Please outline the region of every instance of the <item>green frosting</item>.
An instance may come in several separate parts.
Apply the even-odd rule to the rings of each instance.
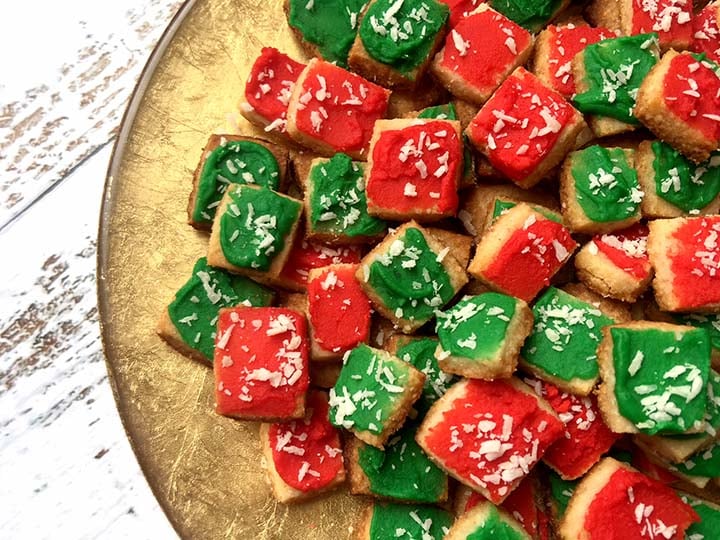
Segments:
[[[489,361],[495,360],[502,350],[510,324],[516,312],[518,300],[511,296],[499,293],[491,292],[476,296],[466,297],[446,312],[438,314],[436,329],[443,352],[442,354],[474,360]]]
[[[458,120],[456,109],[453,103],[449,103],[447,104],[439,105],[423,109],[418,115],[418,118],[431,119]]]
[[[720,529],[720,508],[716,506],[690,496],[682,495],[682,500],[691,506],[695,512],[699,515],[700,521],[691,524],[685,533],[685,539],[690,540],[715,540]]]
[[[544,27],[557,12],[561,4],[561,0],[491,0],[490,5],[496,10],[523,27],[534,33]]]
[[[716,478],[720,477],[720,444],[716,441],[710,447],[695,454],[685,461],[674,466],[673,469],[684,475],[692,477]]]
[[[186,345],[202,354],[209,361],[213,360],[217,317],[221,308],[238,306],[242,304],[250,306],[269,306],[272,300],[273,292],[247,278],[230,274],[207,265],[207,260],[203,256],[195,264],[190,279],[179,289],[168,309],[169,317]]]
[[[378,257],[370,266],[367,281],[386,307],[394,312],[396,317],[408,320],[426,321],[432,318],[436,310],[441,308],[451,300],[455,293],[452,286],[449,274],[438,260],[438,254],[432,251],[428,245],[422,232],[416,228],[410,226],[402,237],[394,240],[386,253]]]
[[[680,324],[692,326],[699,328],[703,328],[708,331],[710,338],[712,348],[720,350],[720,315],[716,314],[685,314],[681,315],[679,314],[672,317]]]
[[[493,207],[492,222],[502,215],[504,215],[507,211],[516,206],[517,203],[503,199],[496,198]],[[557,223],[562,223],[562,216],[544,207],[535,205],[530,205],[533,209],[545,217]]]
[[[434,507],[397,504],[385,504],[375,503],[373,511],[370,528],[369,540],[442,540],[448,532],[454,520],[454,516],[450,512]]]
[[[710,357],[709,337],[705,329],[694,329],[680,332],[655,329],[639,329],[616,327],[610,329],[613,344],[612,352],[615,376],[614,391],[620,414],[634,424],[641,432],[652,435],[660,433],[668,434],[681,433],[694,428],[704,420],[707,403],[707,384],[709,375]]]
[[[426,377],[422,395],[415,405],[421,414],[427,411],[431,405],[446,393],[450,386],[456,382],[457,378],[453,375],[446,373],[440,369],[434,354],[438,344],[437,340],[430,338],[419,338],[411,341],[397,350],[396,356],[404,361],[409,363],[424,373]]]
[[[578,480],[564,480],[554,471],[550,470],[548,473],[548,478],[551,497],[555,504],[558,519],[563,516],[567,508],[569,501],[573,494],[579,482]]]
[[[595,222],[606,222],[621,221],[638,215],[643,194],[640,188],[636,171],[628,164],[626,151],[621,148],[610,148],[594,145],[573,154],[571,165],[571,172],[574,182],[577,200],[587,218]]]
[[[222,251],[227,260],[235,266],[267,272],[275,257],[285,249],[285,239],[300,217],[302,206],[300,202],[281,195],[266,188],[254,188],[246,186],[234,185],[229,188],[231,199],[220,220],[219,238]]]
[[[316,46],[321,56],[327,61],[334,62],[343,67],[347,67],[348,54],[357,33],[357,24],[366,0],[289,0],[289,24],[301,33],[304,40]]]
[[[309,178],[311,186],[309,226],[315,232],[353,237],[379,235],[388,228],[383,220],[370,216],[367,211],[367,202],[363,177],[363,164],[352,161],[350,157],[339,152],[330,159],[315,166],[310,171]]]
[[[662,199],[686,212],[703,209],[715,199],[720,191],[720,153],[716,153],[707,161],[699,165],[692,162],[666,143],[659,141],[654,141],[651,146],[654,156],[653,164],[655,175],[655,193]]]
[[[602,338],[601,328],[616,322],[592,305],[554,287],[549,287],[533,306],[534,324],[532,332],[525,342],[521,354],[522,358],[528,363],[555,377],[567,381],[574,379],[595,380],[599,373],[596,350]]]
[[[588,90],[575,96],[574,103],[581,112],[615,118],[629,124],[638,125],[638,121],[633,115],[637,93],[641,83],[658,59],[657,44],[657,34],[652,33],[603,40],[598,43],[587,46],[584,50],[585,81],[588,86]]]
[[[387,444],[384,451],[364,444],[358,449],[359,464],[370,483],[370,490],[374,495],[407,501],[422,503],[438,503],[447,490],[447,475],[431,461],[415,441],[415,436],[418,426],[414,423],[407,423]]]
[[[383,351],[374,349],[363,343],[346,354],[343,367],[335,386],[331,389],[329,402],[330,406],[329,418],[333,425],[356,431],[365,431],[375,434],[381,433],[387,421],[404,399],[404,393],[409,377],[409,365]]]
[[[280,171],[278,163],[274,155],[265,147],[261,144],[249,141],[229,141],[216,147],[206,159],[200,175],[195,205],[193,211],[193,220],[202,223],[212,223],[217,207],[223,195],[230,184],[255,184],[275,190],[279,187],[280,177]]]
[[[360,24],[359,35],[369,56],[380,62],[391,66],[404,75],[408,75],[416,68],[424,63],[429,55],[438,34],[443,28],[449,16],[449,9],[446,5],[435,0],[424,0],[420,2],[413,2],[406,0],[377,0],[369,6]]]
[[[528,537],[525,532],[521,532],[516,528],[510,525],[503,517],[495,506],[491,504],[487,515],[483,523],[466,537],[467,540],[524,540]]]
[[[708,436],[715,437],[720,428],[720,374],[711,369],[709,373],[709,379],[707,387],[707,392],[708,398],[705,416],[706,426],[705,432],[679,435],[670,435],[668,438],[680,440],[687,439],[693,439],[704,438]]]

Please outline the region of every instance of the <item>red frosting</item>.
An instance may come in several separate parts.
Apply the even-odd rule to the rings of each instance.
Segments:
[[[305,419],[270,426],[268,435],[275,469],[286,484],[300,491],[305,492],[321,489],[333,481],[343,467],[343,457],[341,447],[340,433],[328,420],[328,401],[324,393],[315,391],[308,395]]]
[[[309,318],[315,342],[324,350],[342,354],[368,339],[371,321],[371,307],[369,299],[355,278],[358,265],[335,265],[327,268],[308,282]]]
[[[672,44],[688,46],[692,40],[692,26],[693,6],[692,0],[633,0],[632,35],[654,32],[658,33],[660,45],[668,45]]]
[[[270,419],[291,418],[302,403],[309,384],[308,362],[307,327],[304,315],[293,310],[281,308],[240,307],[221,310],[219,317],[214,359],[216,410],[222,415],[264,418]]]
[[[385,116],[390,92],[358,75],[325,61],[313,59],[308,65],[299,90],[299,99],[295,121],[298,130],[305,135],[328,145],[338,152],[351,152],[366,151],[371,137],[375,121]]]
[[[570,122],[579,117],[579,113],[558,93],[546,87],[538,79],[523,68],[518,68],[503,83],[477,114],[468,127],[468,134],[471,139],[487,156],[493,166],[512,180],[521,181],[530,175],[545,159],[554,148],[563,130]]]
[[[486,9],[466,17],[457,23],[447,36],[442,54],[442,66],[461,78],[469,85],[483,92],[490,92],[500,84],[505,76],[515,64],[518,56],[532,46],[532,35],[524,29],[504,16],[491,9]]]
[[[620,468],[613,473],[606,484],[595,496],[585,514],[584,528],[588,533],[588,540],[613,540],[646,539],[680,540],[684,539],[684,531],[694,522],[699,521],[699,517],[691,507],[683,502],[673,490],[654,480],[638,472]]]
[[[482,273],[484,277],[502,291],[527,301],[532,300],[543,287],[549,285],[550,279],[570,257],[577,245],[566,228],[562,225],[534,213],[526,221],[523,226],[515,231],[495,256],[490,264]]]
[[[667,485],[670,485],[677,482],[678,478],[666,469],[658,465],[649,459],[646,453],[636,446],[632,450],[632,465],[646,475]]]
[[[485,0],[438,0],[442,3],[446,4],[450,9],[450,26],[453,27],[463,18],[473,11],[480,5],[485,3]]]
[[[344,263],[355,264],[359,263],[361,256],[360,248],[356,246],[332,247],[302,239],[303,240],[294,243],[292,247],[286,263],[280,275],[281,279],[289,280],[302,288],[306,288],[309,270],[333,264],[340,264]]]
[[[691,48],[694,52],[701,53],[705,53],[710,59],[720,63],[720,30],[717,19],[718,11],[718,6],[712,4],[707,6],[697,14],[695,16],[693,22],[693,40]]]
[[[664,101],[667,108],[688,126],[701,132],[704,137],[716,141],[720,141],[720,77],[706,65],[698,61],[689,53],[681,53],[672,59],[664,81]]]
[[[547,450],[543,460],[567,479],[575,479],[586,473],[614,443],[621,436],[612,432],[603,421],[594,398],[576,396],[563,392],[553,385],[546,382],[534,381],[531,385],[539,395],[548,401],[565,425],[565,434]]]
[[[370,205],[399,212],[424,212],[448,215],[455,215],[458,206],[457,183],[463,164],[463,151],[462,142],[451,122],[440,120],[416,120],[416,124],[400,129],[383,129],[372,146],[372,166],[369,171],[365,191]]]
[[[588,45],[594,44],[604,39],[615,38],[615,33],[608,29],[592,27],[588,25],[579,25],[569,24],[565,26],[549,26],[546,30],[549,34],[548,70],[552,78],[552,88],[567,98],[571,98],[576,91],[571,63],[574,57]]]
[[[592,240],[599,251],[603,254],[617,267],[639,280],[647,278],[651,269],[646,247],[648,231],[647,225],[637,224],[625,230],[613,233],[595,236]]]
[[[720,216],[709,216],[700,218],[690,218],[674,232],[673,237],[676,241],[673,246],[670,267],[674,277],[672,285],[674,295],[681,309],[699,308],[711,304],[720,303],[720,275],[718,271],[720,264],[720,244],[717,239],[720,231]]]
[[[245,98],[254,111],[265,119],[268,124],[267,131],[273,130],[286,131],[286,117],[289,101],[296,81],[306,64],[297,62],[274,48],[264,47],[253,65],[245,87]]]
[[[452,402],[449,409],[442,413],[442,418],[433,425],[423,441],[428,450],[438,458],[445,468],[470,485],[486,489],[489,500],[498,505],[541,458],[547,447],[562,435],[563,425],[557,418],[540,407],[536,396],[521,391],[504,380],[490,381],[469,379],[457,384],[464,385],[464,393]]]

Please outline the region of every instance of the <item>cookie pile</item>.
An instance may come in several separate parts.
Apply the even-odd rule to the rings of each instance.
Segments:
[[[716,539],[720,514],[720,316],[720,1],[698,7],[689,0],[595,0],[583,6],[552,0],[286,0],[286,20],[309,55],[306,62],[266,46],[255,59],[239,105],[240,113],[264,133],[263,138],[222,134],[211,135],[194,174],[188,208],[188,224],[209,234],[208,249],[162,315],[157,333],[182,354],[213,366],[217,414],[260,423],[263,461],[274,496],[290,504],[348,484],[350,492],[374,500],[353,527],[357,539]]]

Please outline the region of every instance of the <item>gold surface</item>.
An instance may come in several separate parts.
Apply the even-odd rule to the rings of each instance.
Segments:
[[[284,20],[281,0],[198,0],[181,11],[176,32],[161,56],[155,55],[128,112],[111,167],[105,198],[99,245],[99,297],[103,335],[110,377],[124,425],[142,468],[156,496],[182,538],[323,539],[347,538],[364,503],[341,491],[311,502],[288,506],[274,502],[260,466],[261,457],[256,424],[220,417],[214,413],[212,370],[173,351],[153,333],[160,314],[189,275],[195,260],[206,253],[207,235],[196,232],[186,223],[186,208],[193,172],[209,133],[227,130],[228,115],[234,112],[252,62],[263,46],[272,45],[297,58],[302,57]],[[150,81],[143,96],[143,81]],[[240,131],[250,133],[246,123]]]

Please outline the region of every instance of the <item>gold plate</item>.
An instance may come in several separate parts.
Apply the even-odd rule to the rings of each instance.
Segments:
[[[233,420],[214,414],[213,371],[176,353],[156,336],[155,329],[160,314],[189,275],[196,259],[205,255],[208,237],[187,225],[186,209],[193,171],[210,132],[228,131],[228,115],[233,115],[252,63],[263,46],[274,46],[296,58],[304,58],[285,21],[281,0],[190,0],[183,6],[164,35],[146,67],[125,116],[108,173],[99,237],[98,258],[100,320],[110,379],[123,423],[139,462],[158,501],[181,537],[191,539],[237,538],[242,539],[332,539],[348,537],[364,503],[342,491],[290,507],[274,502],[261,468],[258,424]],[[247,123],[241,125],[241,132],[252,133]]]

